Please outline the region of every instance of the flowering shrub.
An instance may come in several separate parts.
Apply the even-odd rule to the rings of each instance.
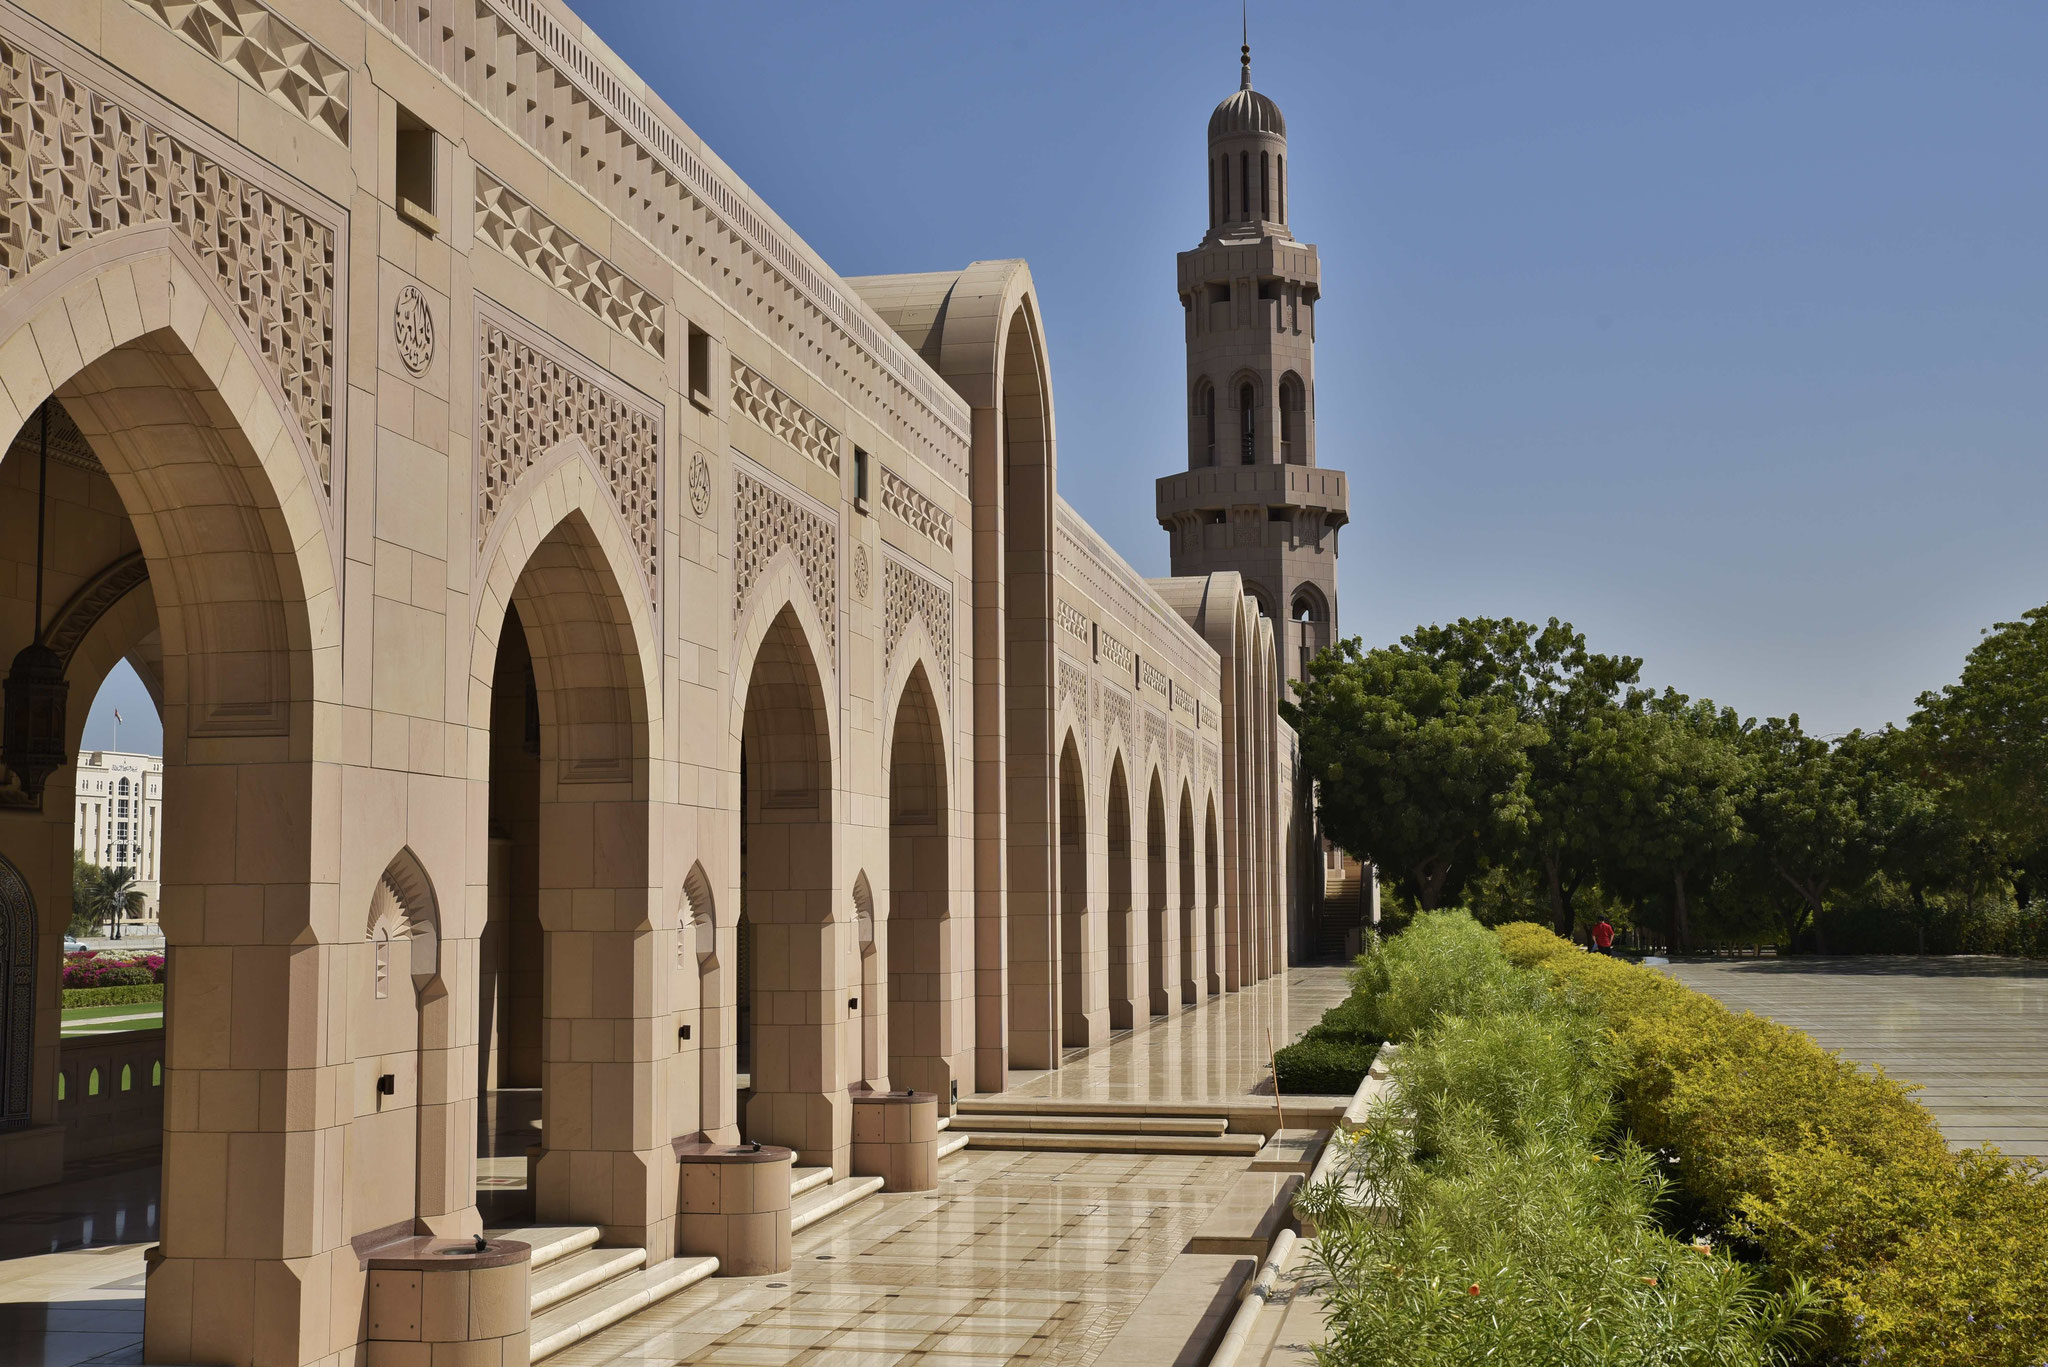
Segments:
[[[62,987],[68,990],[121,986],[160,984],[165,981],[165,957],[157,952],[129,958],[113,957],[91,949],[66,955],[62,972]]]
[[[1877,1073],[1865,1073],[1796,1031],[1726,1007],[1658,972],[1584,952],[1541,927],[1524,923],[1500,927],[1500,943],[1514,961],[1544,969],[1566,999],[1587,1004],[1605,1020],[1613,1043],[1618,1111],[1637,1140],[1675,1158],[1676,1188],[1695,1219],[1755,1249],[1782,1276],[1810,1277],[1835,1303],[1829,1324],[1835,1352],[1850,1361],[1926,1364],[2038,1364],[2048,1357],[2048,1186],[2040,1165],[2007,1159],[1993,1150],[1951,1155],[1932,1117],[1911,1098],[1912,1088]]]

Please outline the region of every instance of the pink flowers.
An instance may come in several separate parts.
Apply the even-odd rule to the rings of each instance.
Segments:
[[[64,988],[69,989],[153,984],[164,982],[165,957],[160,953],[150,953],[127,958],[115,958],[94,950],[84,950],[65,955],[62,973]]]

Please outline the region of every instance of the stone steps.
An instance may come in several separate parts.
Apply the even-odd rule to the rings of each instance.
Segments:
[[[828,1185],[833,1179],[831,1167],[792,1168],[791,1196],[793,1200],[822,1185]]]
[[[551,1261],[541,1268],[529,1270],[530,1312],[536,1316],[542,1311],[646,1265],[646,1251],[641,1248],[610,1248],[593,1246]]]
[[[1120,1133],[974,1132],[967,1133],[968,1147],[978,1149],[1129,1153],[1250,1157],[1258,1154],[1265,1141],[1256,1133],[1226,1133],[1195,1135]]]
[[[1103,1115],[976,1114],[959,1117],[958,1130],[965,1132],[1021,1132],[1083,1134],[1093,1133],[1179,1135],[1222,1135],[1228,1130],[1228,1122],[1224,1116],[1164,1117]]]
[[[956,1134],[952,1134],[940,1140],[938,1145],[937,1156],[942,1160],[968,1147],[971,1136],[964,1132]]]
[[[870,1197],[882,1189],[885,1178],[878,1176],[852,1177],[811,1187],[802,1196],[793,1198],[791,1209],[791,1234],[795,1234]]]
[[[505,1225],[487,1230],[488,1237],[523,1241],[531,1247],[529,1273],[530,1355],[533,1362],[573,1345],[647,1306],[716,1272],[716,1258],[673,1258],[648,1267],[644,1248],[599,1247],[600,1230],[594,1225]]]
[[[530,1356],[536,1362],[588,1338],[644,1308],[714,1274],[719,1260],[711,1257],[677,1257],[651,1267],[637,1268],[533,1316],[530,1329]]]

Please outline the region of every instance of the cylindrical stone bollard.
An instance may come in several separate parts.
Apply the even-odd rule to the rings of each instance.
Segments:
[[[721,1276],[755,1276],[788,1271],[791,1266],[791,1187],[794,1150],[778,1146],[713,1144],[694,1139],[673,1141],[672,1146],[679,1162],[681,1186],[678,1219],[678,1252],[685,1255],[718,1257]]]
[[[529,1245],[511,1240],[490,1241],[479,1251],[472,1240],[413,1236],[382,1245],[365,1259],[368,1304],[367,1367],[436,1367],[445,1362],[494,1367],[529,1367]]]
[[[926,1191],[937,1187],[938,1138],[936,1093],[911,1091],[891,1092],[853,1091],[852,1173],[862,1176],[882,1175],[886,1192]]]

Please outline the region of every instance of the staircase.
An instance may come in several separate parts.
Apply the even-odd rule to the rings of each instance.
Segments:
[[[1229,1130],[1229,1116],[1202,1103],[1120,1103],[1060,1099],[962,1098],[951,1121],[950,1132],[972,1149],[1255,1156],[1266,1142],[1262,1133]]]
[[[518,1240],[530,1244],[530,1358],[536,1363],[717,1272],[717,1258],[678,1256],[649,1267],[645,1249],[599,1246],[600,1229],[591,1225],[513,1224],[487,1229],[489,1238]],[[804,1167],[792,1171],[791,1232],[798,1233],[873,1196],[883,1187],[881,1176],[834,1179],[830,1167]],[[941,1135],[941,1158],[966,1147],[968,1135]]]
[[[1352,956],[1347,951],[1350,934],[1361,926],[1364,914],[1363,879],[1361,873],[1326,874],[1321,913],[1317,923],[1312,951],[1317,962],[1348,963]]]

